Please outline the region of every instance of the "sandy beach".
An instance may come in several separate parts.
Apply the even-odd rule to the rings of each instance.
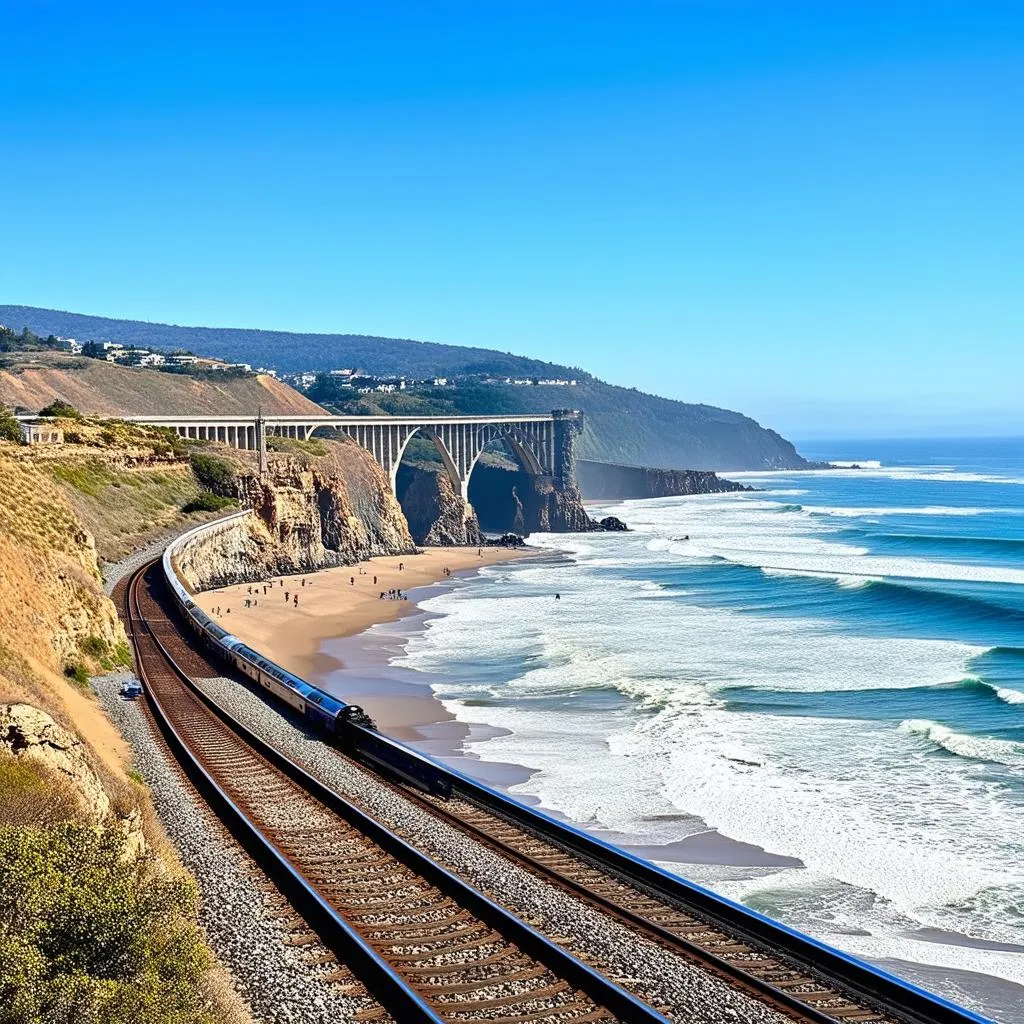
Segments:
[[[418,554],[372,558],[354,565],[274,578],[259,584],[241,584],[206,591],[196,596],[197,603],[227,629],[277,663],[311,682],[343,666],[343,661],[322,652],[323,642],[356,635],[377,623],[389,622],[418,611],[414,598],[396,599],[388,596],[391,591],[409,592],[447,579],[446,569],[457,575],[494,563],[538,555],[536,548],[424,548]]]

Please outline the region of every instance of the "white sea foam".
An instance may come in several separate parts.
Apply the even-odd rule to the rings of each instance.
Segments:
[[[958,756],[996,763],[1015,768],[1024,768],[1024,744],[959,733],[934,721],[914,719],[901,722],[900,731],[921,737],[930,743]]]
[[[854,952],[988,971],[1024,982],[1024,967],[1008,953],[984,967],[989,951],[906,939],[919,926],[963,931],[998,941],[1024,941],[1013,892],[1024,891],[1024,831],[1006,782],[1024,771],[1020,745],[960,734],[932,721],[874,722],[782,714],[780,693],[809,694],[958,683],[971,675],[970,662],[988,648],[946,640],[851,635],[820,619],[745,613],[732,607],[705,608],[645,575],[725,559],[772,575],[814,574],[854,588],[891,575],[962,580],[989,574],[1024,582],[1022,570],[873,556],[836,535],[846,526],[841,511],[819,517],[759,494],[660,499],[614,506],[635,531],[625,535],[545,536],[534,541],[573,556],[556,568],[524,562],[487,568],[488,586],[469,586],[433,598],[426,607],[441,614],[407,643],[403,665],[446,675],[437,693],[458,719],[502,727],[507,733],[472,747],[484,759],[522,763],[538,771],[518,789],[584,823],[620,830],[649,843],[672,842],[695,828],[679,814],[696,814],[725,835],[800,859],[807,867],[788,872],[787,918]],[[766,900],[783,885],[775,874],[736,894]],[[975,515],[991,509],[966,509],[933,505],[926,514]],[[762,693],[776,702],[773,715],[751,709]],[[1007,703],[1024,703],[1024,693],[1003,688],[994,692]],[[807,922],[799,917],[799,891],[807,891]],[[838,888],[830,902],[823,893],[823,879]],[[852,514],[889,514],[888,505]]]
[[[998,698],[1008,704],[1024,704],[1024,692],[1009,688],[997,688],[995,692]]]

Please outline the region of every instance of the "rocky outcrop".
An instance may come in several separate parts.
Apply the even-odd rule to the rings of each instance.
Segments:
[[[0,704],[0,748],[17,757],[24,757],[36,761],[71,785],[79,796],[85,813],[94,824],[100,824],[106,820],[111,810],[110,800],[98,776],[90,764],[82,740],[56,723],[52,717],[40,709],[24,703]]]
[[[478,545],[484,543],[484,537],[472,506],[455,490],[447,473],[442,469],[435,470],[419,465],[402,464],[399,468],[397,486],[400,504],[408,522],[411,533],[416,543],[433,546],[451,546]]]
[[[580,489],[587,500],[619,500],[753,490],[748,487],[719,477],[711,471],[662,469],[630,466],[581,460],[577,460],[576,468]]]
[[[197,541],[179,558],[178,567],[191,587],[197,590],[239,581],[263,579],[270,575],[313,571],[325,567],[353,564],[371,556],[410,553],[415,546],[406,521],[385,475],[369,453],[351,441],[321,442],[323,455],[296,452],[270,454],[267,476],[260,477],[254,457],[238,451],[231,454],[237,472],[233,488],[243,507],[249,507],[255,513],[226,530],[214,531]]]
[[[508,468],[502,465],[478,463],[470,480],[470,498],[482,528],[490,533],[514,532],[523,535],[535,532],[589,532],[601,527],[586,514],[579,491],[573,483],[559,489],[549,477],[531,475],[522,470]]]

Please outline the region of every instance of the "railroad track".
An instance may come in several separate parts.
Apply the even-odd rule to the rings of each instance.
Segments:
[[[558,828],[535,827],[530,810],[506,807],[507,801],[463,777],[455,776],[452,798],[446,800],[377,776],[377,781],[455,829],[649,940],[698,965],[701,969],[795,1021],[819,1024],[929,1024],[980,1019],[920,992],[908,1002],[892,1002],[889,989],[862,984],[866,969],[843,972],[843,956],[826,949],[820,964],[814,957],[813,942],[791,932],[798,955],[787,955],[784,943],[777,944],[745,926],[746,920],[726,918],[671,886],[669,893],[608,856],[608,848],[584,835],[562,841]],[[149,596],[151,619],[160,624],[177,657],[195,677],[211,674],[211,666],[194,643],[191,633],[179,632],[173,612],[171,619]],[[231,720],[175,663],[176,690],[186,689],[208,714]],[[609,1016],[529,1017],[524,1019],[606,1020]],[[170,660],[166,646],[160,644],[165,660]]]
[[[170,623],[143,581],[155,562],[134,573],[124,593],[124,609],[150,708],[170,747],[222,819],[290,899],[324,944],[340,957],[393,1018],[401,1022],[527,1024],[585,1024],[596,1020],[665,1024],[665,1018],[449,872],[224,715],[218,715],[197,693],[158,635]]]

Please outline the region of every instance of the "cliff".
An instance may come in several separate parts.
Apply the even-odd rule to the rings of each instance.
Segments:
[[[239,523],[197,543],[182,558],[178,566],[191,587],[198,590],[229,583],[350,564],[375,555],[411,553],[414,544],[405,519],[383,471],[367,452],[349,439],[340,441],[278,442],[285,450],[270,453],[267,477],[260,479],[255,453],[223,450],[215,457],[231,468],[229,478],[217,488],[218,492],[238,499],[242,506],[252,508],[254,514]]]
[[[416,544],[445,546],[480,545],[484,539],[474,508],[454,488],[445,470],[406,463],[402,463],[399,468],[396,484],[400,503]]]
[[[719,477],[711,471],[662,469],[628,466],[577,459],[576,470],[581,492],[586,500],[619,500],[753,490],[748,487]]]
[[[480,461],[470,477],[469,497],[482,528],[490,533],[512,532],[524,535],[536,532],[586,532],[601,528],[586,514],[579,491],[573,485],[558,490],[549,478],[532,476],[524,471],[500,463]]]

